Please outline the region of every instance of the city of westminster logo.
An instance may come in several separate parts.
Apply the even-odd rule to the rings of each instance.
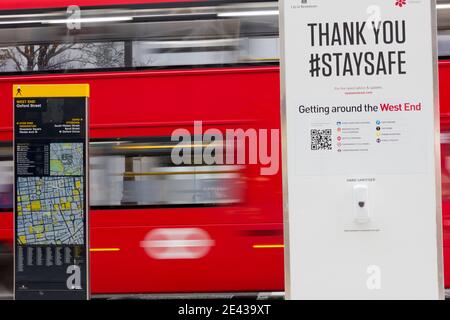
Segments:
[[[406,0],[395,0],[395,6],[397,6],[401,8],[402,7],[406,6],[407,3]]]

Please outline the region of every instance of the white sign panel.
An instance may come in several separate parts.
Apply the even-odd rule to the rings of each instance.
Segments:
[[[293,299],[437,299],[443,297],[440,187],[439,134],[435,41],[435,2],[428,0],[285,0],[281,2],[282,70],[286,243],[286,297]]]

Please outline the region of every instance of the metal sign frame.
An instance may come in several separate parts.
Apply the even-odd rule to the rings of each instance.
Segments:
[[[15,103],[17,87],[31,89],[32,93],[32,97],[24,96],[24,98],[62,98],[85,97],[85,110],[84,147],[84,160],[83,158],[84,170],[83,174],[84,180],[83,186],[84,198],[84,218],[85,222],[84,237],[84,241],[86,265],[86,296],[86,300],[91,299],[90,288],[90,223],[89,214],[90,210],[89,201],[89,177],[90,173],[89,166],[89,129],[90,117],[89,113],[90,107],[90,88],[89,84],[20,84],[18,85],[13,85],[12,90],[13,120],[13,165],[14,169],[13,188],[13,222],[14,224],[13,231],[13,297],[16,301],[16,274],[17,270],[16,263],[16,256],[17,240],[16,236],[17,222],[17,209],[16,182],[17,178],[16,171],[16,107]],[[41,95],[41,91],[46,92]]]

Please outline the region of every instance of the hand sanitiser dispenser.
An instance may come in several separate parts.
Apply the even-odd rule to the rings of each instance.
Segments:
[[[368,189],[368,185],[355,185],[353,188],[354,208],[354,212],[355,222],[361,224],[368,223],[370,219],[369,216],[369,206]]]

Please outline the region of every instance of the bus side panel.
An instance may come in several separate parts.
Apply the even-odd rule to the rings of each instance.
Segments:
[[[180,71],[126,73],[110,73],[55,76],[41,76],[25,77],[0,81],[0,91],[12,92],[12,83],[89,83],[91,87],[90,112],[90,138],[110,139],[140,136],[145,137],[170,136],[175,128],[192,128],[194,121],[203,121],[204,128],[217,128],[223,132],[227,129],[252,129],[259,133],[259,129],[275,129],[276,144],[273,150],[274,175],[262,176],[260,164],[249,165],[243,172],[247,186],[244,201],[239,204],[218,207],[100,210],[91,210],[92,284],[93,293],[213,292],[234,291],[283,291],[283,266],[282,197],[279,139],[279,68],[247,68],[243,69],[229,69],[203,70],[191,72]],[[0,96],[0,106],[10,118],[0,119],[1,139],[11,140],[12,107],[10,95]],[[109,190],[95,190],[105,193]]]
[[[447,118],[450,114],[450,92],[448,89],[450,78],[449,62],[440,62],[440,91],[441,111],[442,133],[444,134],[448,131],[444,124],[448,122]],[[450,233],[449,231],[450,221],[449,217],[450,209],[444,193],[447,187],[444,185],[445,181],[443,176],[443,215],[444,237],[445,271],[446,286],[450,287],[450,270],[448,266],[449,254],[449,247]],[[6,117],[0,117],[0,140],[10,140],[12,137],[11,129],[12,115],[12,108],[6,106],[11,106],[11,96],[3,94],[0,98],[1,105],[0,106],[2,115],[6,115]],[[115,130],[107,125],[109,120],[105,120],[102,124],[104,127],[99,126],[99,134],[93,134],[102,137],[109,137],[114,131],[120,135],[125,136],[128,131]],[[443,169],[443,175],[447,172],[446,165],[447,152],[444,148],[442,153]],[[0,86],[3,92],[11,92],[12,83],[1,83]],[[264,86],[267,90],[269,86],[273,88],[268,91],[273,92],[274,82],[276,82],[277,75],[273,75],[271,81]],[[145,130],[137,127],[134,129],[137,134],[145,134]],[[271,108],[278,112],[278,104],[277,97],[273,94],[272,102],[276,101],[277,108]],[[101,223],[110,224],[106,218],[100,219]],[[263,90],[254,92],[256,96],[261,92],[269,92]],[[277,267],[278,272],[282,272],[282,268]],[[269,110],[269,114],[273,115],[274,113]],[[277,188],[270,188],[276,190],[281,187],[277,186]],[[101,286],[99,283],[99,289],[101,292]],[[253,88],[258,86],[249,85]],[[201,95],[199,101],[203,100]],[[113,106],[118,105],[113,102]],[[1,223],[6,223],[2,219]],[[99,243],[103,240],[98,239]],[[65,82],[71,82],[69,79]],[[87,80],[81,79],[82,82]],[[99,112],[100,116],[103,112]],[[3,224],[3,229],[6,226]]]

